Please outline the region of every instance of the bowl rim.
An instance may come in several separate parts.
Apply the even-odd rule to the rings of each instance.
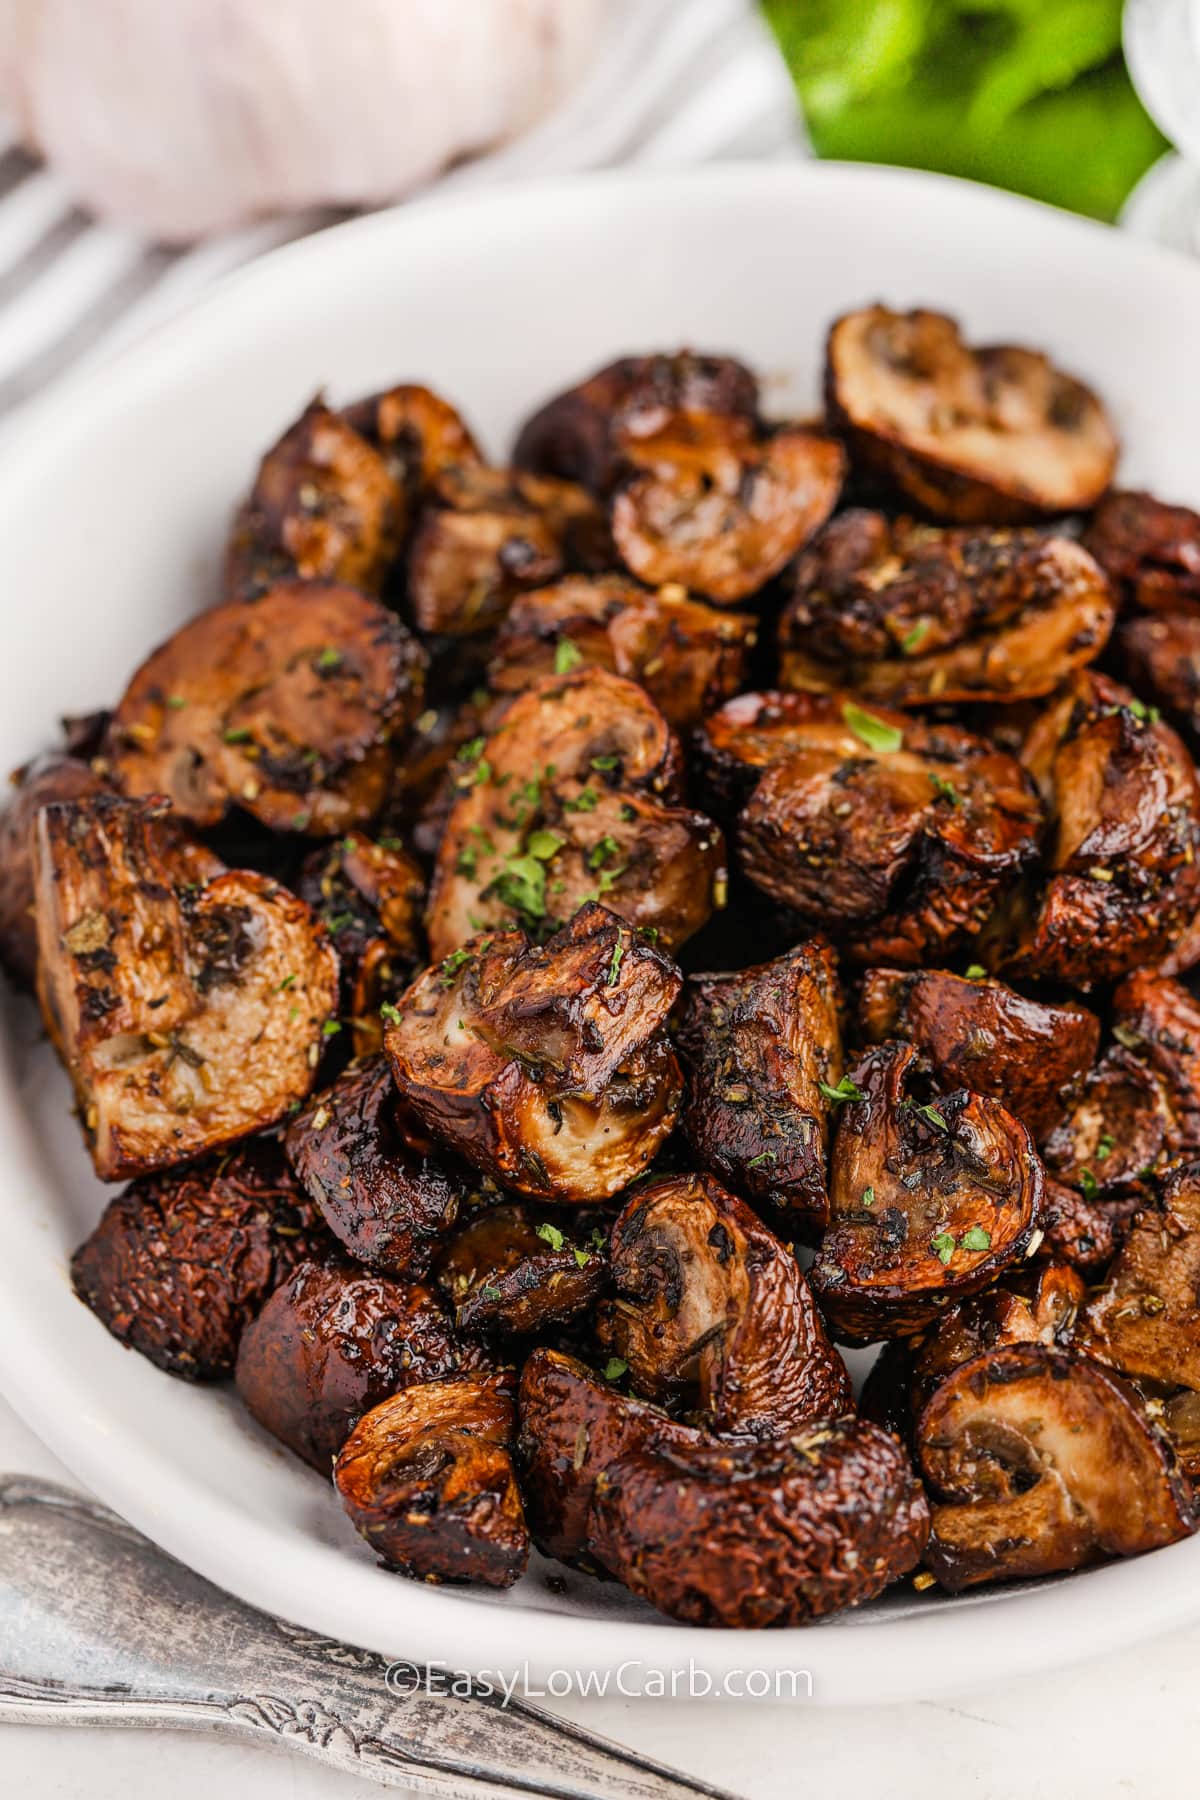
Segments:
[[[0,1308],[0,1385],[17,1412],[88,1488],[169,1552],[248,1603],[336,1638],[469,1671],[513,1670],[538,1685],[554,1670],[609,1670],[630,1657],[667,1670],[698,1664],[720,1681],[743,1668],[812,1671],[816,1704],[919,1700],[1101,1654],[1194,1620],[1200,1613],[1200,1584],[1187,1581],[1179,1554],[1200,1556],[1200,1537],[1142,1559],[1105,1565],[1072,1580],[991,1590],[945,1609],[916,1602],[902,1610],[842,1614],[819,1626],[755,1634],[546,1611],[520,1601],[484,1602],[465,1594],[404,1582],[401,1606],[380,1607],[377,1569],[348,1561],[341,1547],[292,1535],[282,1556],[278,1535],[214,1491],[198,1489],[122,1408],[89,1401],[88,1418],[78,1418],[70,1362],[19,1306]],[[234,270],[110,354],[95,355],[19,411],[0,434],[0,514],[38,484],[85,431],[90,408],[120,386],[135,404],[194,353],[197,334],[216,335],[233,323],[246,296],[280,287],[359,245],[470,229],[473,214],[491,230],[555,205],[706,205],[773,193],[800,205],[814,190],[841,189],[846,205],[883,185],[915,212],[934,195],[939,209],[997,223],[1075,236],[1094,259],[1138,263],[1149,278],[1193,285],[1200,303],[1200,263],[1075,215],[972,182],[895,167],[802,161],[782,164],[720,163],[679,171],[605,170],[430,196],[329,226]],[[881,1632],[886,1668],[874,1657],[871,1693],[856,1690],[855,1673],[867,1649],[863,1631]]]

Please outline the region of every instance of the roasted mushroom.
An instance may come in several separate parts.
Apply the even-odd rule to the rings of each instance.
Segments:
[[[824,1093],[835,1090],[843,1074],[836,959],[827,943],[812,939],[773,961],[734,973],[696,975],[688,980],[677,1036],[686,1062],[688,1085],[682,1125],[699,1162],[756,1204],[775,1210],[785,1230],[805,1236],[822,1227],[828,1215],[825,1170],[829,1136]]]
[[[401,1284],[385,1276],[346,1265],[307,1260],[273,1294],[242,1336],[236,1367],[237,1389],[254,1418],[291,1451],[325,1474],[362,1415],[393,1394],[424,1381],[436,1381],[477,1365],[477,1351],[457,1344],[437,1297],[425,1286]]]
[[[578,482],[600,497],[608,496],[624,468],[627,445],[656,434],[681,414],[716,415],[754,425],[758,417],[758,383],[749,368],[731,357],[684,350],[674,353],[623,357],[546,403],[525,424],[515,445],[514,460],[521,468]]]
[[[810,539],[834,510],[846,471],[843,452],[833,438],[788,425],[766,435],[755,434],[741,419],[715,415],[684,414],[671,417],[656,434],[625,439],[624,455],[630,469],[610,503],[613,543],[626,568],[646,584],[679,583],[719,604],[732,605],[758,592]]]
[[[870,1599],[917,1564],[927,1539],[929,1507],[897,1439],[862,1420],[844,1418],[818,1421],[779,1443],[651,1443],[628,1450],[606,1469],[596,1484],[589,1520],[589,1548],[604,1566],[659,1610],[686,1623],[740,1629],[800,1625]]]
[[[1196,612],[1172,612],[1131,618],[1118,628],[1115,644],[1118,663],[1141,695],[1145,696],[1165,713],[1195,754],[1200,751],[1200,583],[1198,579]]]
[[[495,1588],[509,1588],[525,1571],[530,1544],[511,1455],[516,1423],[515,1378],[510,1371],[470,1373],[423,1383],[385,1399],[360,1420],[336,1459],[334,1481],[350,1519],[383,1563],[426,1582],[475,1582]]]
[[[445,469],[482,463],[482,456],[474,436],[456,408],[430,388],[412,383],[398,385],[343,408],[340,417],[379,451],[392,477],[398,481],[411,503],[418,503]]]
[[[1076,1568],[1103,1558],[1136,1554],[1179,1540],[1195,1530],[1189,1486],[1178,1470],[1168,1441],[1152,1424],[1133,1389],[1082,1355],[1032,1344],[990,1351],[959,1366],[934,1392],[916,1425],[919,1467],[934,1503],[926,1563],[941,1585],[953,1593],[989,1580],[1003,1580]]]
[[[569,1563],[588,1564],[589,1512],[596,1485],[611,1464],[632,1449],[652,1441],[689,1445],[703,1441],[698,1431],[671,1418],[654,1405],[621,1392],[577,1360],[554,1349],[538,1348],[525,1361],[520,1382],[518,1447],[522,1490],[533,1539],[545,1554]]]
[[[1167,1091],[1152,1071],[1121,1045],[1110,1048],[1086,1076],[1061,1121],[1042,1139],[1041,1150],[1048,1173],[1059,1182],[1079,1190],[1087,1200],[1117,1198],[1135,1189],[1142,1191],[1145,1178],[1168,1159],[1173,1133],[1173,1120]]]
[[[1176,733],[1156,719],[1128,690],[1104,677],[1088,671],[1077,675],[1032,729],[1022,758],[1041,788],[1054,821],[1048,878],[1036,909],[1008,959],[1013,970],[1087,989],[1118,978],[1134,967],[1160,959],[1190,923],[1200,904],[1200,788],[1192,761]]]
[[[1113,1031],[1119,1042],[1152,1071],[1166,1092],[1170,1115],[1166,1129],[1166,1139],[1171,1155],[1200,1155],[1200,1004],[1181,983],[1144,969],[1127,976],[1112,996]]]
[[[1063,1116],[1075,1087],[1093,1064],[1099,1047],[1100,1025],[1096,1015],[1074,1001],[1052,1003],[1030,999],[981,973],[968,978],[943,970],[907,970],[869,969],[862,982],[859,1017],[864,1036],[874,1044],[896,1036],[913,1042],[928,1060],[937,1079],[944,1086],[962,1086],[998,1100],[1040,1140]]]
[[[970,349],[951,317],[920,309],[903,314],[875,304],[837,319],[829,334],[826,359],[826,404],[832,425],[846,434],[853,460],[933,518],[961,524],[1009,524],[1091,507],[1108,487],[1116,462],[1119,443],[1101,402],[1084,384],[1057,369],[1043,354],[1012,346]]]
[[[591,496],[573,483],[469,463],[444,468],[433,478],[408,552],[407,585],[411,614],[420,631],[459,638],[487,631],[497,624],[518,592],[559,580],[570,569],[593,570],[612,562],[604,520]]]
[[[1009,702],[1048,695],[1073,671],[1098,657],[1112,630],[1116,607],[1107,579],[1095,560],[1073,540],[1035,530],[946,530],[851,509],[835,518],[797,562],[791,599],[780,620],[781,680],[785,686],[821,692],[850,687],[863,699],[904,707],[981,700]]]
[[[516,932],[475,939],[426,972],[403,997],[385,1032],[385,1045],[401,1096],[434,1137],[506,1186],[536,1198],[583,1202],[611,1196],[645,1170],[673,1126],[683,1083],[663,1026],[682,983],[674,966],[605,908],[591,903],[540,949]]]
[[[292,579],[332,582],[378,594],[399,550],[409,517],[406,491],[376,447],[318,397],[263,458],[252,492],[237,514],[226,556],[224,591],[231,600],[251,600]]]
[[[1200,611],[1200,514],[1188,507],[1168,505],[1142,491],[1111,491],[1100,501],[1083,538],[1092,555],[1101,563],[1124,598],[1145,611]]]
[[[543,936],[591,901],[601,900],[629,924],[653,931],[665,947],[676,947],[700,928],[724,894],[725,858],[723,835],[706,815],[673,804],[678,784],[679,749],[661,713],[640,687],[600,669],[544,678],[511,704],[494,733],[469,745],[459,763],[458,794],[445,825],[430,893],[427,922],[431,955],[442,959],[477,932],[519,925]]]
[[[481,1212],[460,1230],[438,1258],[437,1283],[447,1300],[456,1307],[456,1325],[465,1330],[494,1330],[521,1337],[569,1318],[594,1305],[608,1282],[607,1229],[588,1219],[559,1222],[524,1205],[502,1204]]]
[[[342,832],[371,818],[388,795],[393,741],[421,710],[423,652],[396,617],[379,603],[348,588],[291,582],[275,586],[252,604],[229,602],[188,622],[136,671],[111,723],[112,769],[115,782],[130,796],[168,795],[179,814],[199,826],[218,824],[234,804],[276,830],[326,835]]]
[[[1036,858],[1041,813],[1033,788],[1015,760],[956,727],[926,724],[901,714],[867,711],[848,698],[771,692],[738,696],[706,721],[700,748],[718,799],[750,790],[737,823],[743,873],[769,896],[792,910],[801,926],[830,933],[853,960],[911,964],[945,956],[980,932],[1000,897]]]
[[[264,876],[225,869],[211,854],[188,841],[164,805],[99,796],[45,807],[38,816],[34,869],[39,939],[39,993],[48,1028],[70,1071],[97,1172],[105,1179],[133,1176],[187,1159],[272,1124],[308,1093],[314,1079],[324,1030],[337,1001],[337,958],[305,904]]]
[[[421,868],[396,839],[375,840],[355,830],[310,856],[302,870],[296,889],[325,925],[338,953],[341,973],[341,1014],[351,1022],[355,1054],[362,1056],[380,1050],[382,1042],[381,1006],[393,1001],[422,959],[425,882]]]
[[[19,986],[33,987],[37,965],[37,928],[34,904],[33,829],[38,811],[49,803],[74,801],[108,791],[106,782],[87,763],[67,754],[55,753],[40,757],[12,776],[13,793],[0,813],[0,962]]]
[[[1136,1217],[1103,1286],[1094,1293],[1081,1317],[1081,1334],[1087,1351],[1127,1376],[1160,1384],[1166,1390],[1182,1387],[1200,1391],[1200,1164],[1191,1163],[1173,1172],[1164,1184],[1160,1205],[1149,1206]]]
[[[921,1097],[915,1080],[919,1066],[913,1046],[889,1043],[867,1053],[843,1081],[843,1106],[830,1163],[830,1223],[809,1279],[837,1338],[853,1343],[919,1331],[955,1301],[981,1289],[1037,1249],[1043,1194],[1043,1170],[1026,1127],[994,1100],[963,1089]]]
[[[291,1175],[277,1142],[257,1138],[228,1156],[213,1158],[137,1180],[110,1202],[97,1226],[72,1256],[71,1273],[74,1290],[115,1337],[167,1372],[195,1381],[219,1380],[232,1374],[242,1332],[276,1287],[288,1278],[299,1263],[329,1247],[319,1217]]]
[[[1049,1172],[1046,1177],[1043,1219],[1044,1238],[1037,1254],[1060,1260],[1090,1280],[1100,1276],[1112,1260],[1145,1197],[1140,1187],[1083,1192],[1059,1182]]]
[[[426,1273],[435,1248],[445,1239],[457,1217],[462,1187],[436,1158],[411,1142],[404,1131],[390,1069],[381,1055],[353,1064],[288,1125],[285,1142],[289,1158],[304,1189],[320,1211],[333,1234],[355,1260],[392,1275],[414,1278]]]
[[[602,1304],[596,1324],[600,1342],[627,1364],[636,1390],[650,1400],[681,1402],[716,1434],[783,1439],[815,1420],[852,1411],[853,1396],[845,1366],[829,1341],[797,1261],[742,1201],[709,1176],[677,1176],[636,1188],[611,1231],[610,1257],[615,1299]]]
[[[619,576],[572,576],[555,585],[517,596],[497,634],[488,676],[493,691],[504,694],[524,692],[537,678],[583,665],[604,668],[643,685],[674,730],[689,729],[742,686],[746,659],[756,640],[756,622],[747,615],[718,610],[688,597],[684,589],[667,585],[654,594]]]

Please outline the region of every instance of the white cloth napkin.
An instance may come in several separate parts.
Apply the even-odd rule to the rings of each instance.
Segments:
[[[610,0],[616,19],[608,44],[588,77],[556,112],[523,137],[481,159],[456,167],[421,196],[487,184],[628,163],[661,168],[718,159],[798,155],[805,149],[795,94],[781,57],[752,0]],[[103,354],[179,307],[218,276],[276,246],[328,224],[341,215],[315,211],[273,220],[179,251],[156,246],[113,226],[98,223],[73,205],[63,182],[17,146],[0,138],[0,414],[6,414],[83,360]]]

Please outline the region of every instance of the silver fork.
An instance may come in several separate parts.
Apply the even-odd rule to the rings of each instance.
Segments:
[[[546,1796],[558,1800],[737,1800],[514,1698],[506,1705],[485,1691],[395,1693],[386,1682],[387,1660],[290,1625],[240,1603],[170,1557],[107,1509],[79,1494],[30,1476],[0,1476],[0,1722],[148,1726],[194,1729],[283,1746],[377,1782],[465,1800],[498,1800],[504,1796]]]

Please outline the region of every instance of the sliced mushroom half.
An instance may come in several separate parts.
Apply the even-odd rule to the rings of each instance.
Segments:
[[[851,510],[836,517],[796,564],[793,595],[780,621],[781,679],[786,686],[816,691],[851,688],[866,700],[902,706],[983,701],[1010,702],[1048,695],[1071,673],[1099,656],[1112,629],[1117,606],[1103,570],[1075,540],[1034,530],[946,530]]]
[[[1126,977],[1112,996],[1112,1026],[1119,1043],[1151,1070],[1166,1091],[1170,1114],[1166,1134],[1170,1153],[1192,1156],[1200,1152],[1200,1004],[1189,990],[1179,982],[1143,968]]]
[[[1128,1376],[1161,1384],[1166,1390],[1181,1386],[1200,1391],[1200,1164],[1191,1163],[1174,1172],[1164,1184],[1160,1205],[1149,1206],[1137,1215],[1103,1286],[1094,1293],[1083,1314],[1081,1328],[1088,1351]]]
[[[1167,505],[1144,491],[1113,491],[1104,496],[1090,521],[1083,540],[1125,598],[1146,612],[1200,612],[1200,513],[1186,506]]]
[[[804,1236],[822,1228],[827,1216],[828,1092],[835,1091],[843,1073],[836,959],[828,943],[812,939],[771,962],[729,974],[698,975],[689,979],[676,1036],[687,1065],[688,1089],[682,1124],[699,1163],[754,1203],[771,1208],[787,1231]]]
[[[680,583],[718,604],[733,605],[758,592],[803,547],[832,513],[844,481],[844,453],[834,439],[797,427],[783,427],[768,435],[755,435],[741,419],[696,414],[674,416],[656,434],[627,440],[623,452],[631,470],[612,497],[611,518],[614,547],[626,567],[646,584]]]
[[[34,826],[39,809],[49,804],[74,801],[107,792],[107,782],[85,761],[56,752],[40,758],[13,774],[13,792],[0,814],[0,961],[17,983],[32,988],[37,973],[37,927],[34,900]]]
[[[261,875],[225,869],[209,852],[189,843],[163,803],[138,803],[104,796],[48,806],[38,816],[35,868],[39,939],[39,992],[49,1031],[69,1068],[97,1172],[105,1179],[133,1176],[188,1159],[274,1123],[309,1092],[315,1076],[324,1029],[337,1004],[337,960],[304,902]]]
[[[540,677],[582,666],[602,667],[644,686],[673,729],[689,729],[742,686],[747,655],[756,642],[757,624],[750,616],[714,608],[690,597],[682,587],[668,585],[652,593],[621,577],[605,575],[589,578],[579,575],[516,597],[497,634],[489,670],[489,683],[496,693],[521,693]]]
[[[1195,1531],[1190,1490],[1165,1436],[1155,1429],[1133,1389],[1086,1357],[1033,1344],[990,1351],[960,1366],[934,1391],[917,1424],[918,1466],[933,1498],[932,1530],[925,1561],[941,1585],[954,1593],[981,1583],[1071,1570],[1106,1557],[1133,1555],[1177,1541]]]
[[[456,1310],[456,1325],[465,1330],[495,1330],[521,1337],[592,1308],[608,1283],[607,1229],[597,1214],[558,1221],[525,1205],[509,1204],[490,1208],[468,1222],[448,1244],[437,1262],[437,1285]]]
[[[1038,1247],[1044,1175],[1027,1128],[991,1098],[966,1091],[921,1093],[916,1049],[906,1044],[887,1044],[868,1052],[845,1079],[842,1109],[831,1160],[830,1223],[809,1278],[836,1337],[854,1343],[920,1331],[952,1303],[991,1284],[1005,1269],[1018,1265]]]
[[[530,1544],[511,1454],[516,1422],[515,1379],[511,1371],[470,1373],[425,1383],[389,1397],[361,1418],[337,1458],[333,1477],[343,1504],[356,1529],[385,1564],[425,1582],[474,1582],[495,1588],[509,1588],[525,1571]]]
[[[664,947],[675,947],[697,931],[725,896],[725,849],[722,834],[706,815],[674,804],[679,774],[679,748],[661,713],[640,687],[598,668],[543,678],[512,703],[491,735],[476,739],[460,757],[456,777],[457,797],[446,821],[437,856],[427,918],[431,954],[443,958],[479,931],[519,926],[544,937],[589,902],[601,901],[629,923],[657,934]]]
[[[580,1202],[607,1197],[643,1173],[674,1124],[683,1082],[663,1026],[682,983],[675,967],[605,908],[592,904],[538,950],[518,932],[477,938],[425,973],[402,998],[384,1041],[401,1096],[437,1139],[503,1184],[531,1197]]]
[[[600,1341],[628,1365],[635,1389],[651,1400],[682,1402],[717,1434],[781,1439],[816,1419],[852,1411],[852,1392],[844,1363],[829,1341],[797,1260],[741,1201],[709,1176],[668,1177],[635,1190],[613,1227],[609,1246],[615,1299],[601,1306],[597,1324]]]
[[[377,601],[346,587],[285,582],[252,603],[228,602],[194,618],[149,657],[133,677],[113,717],[110,734],[112,777],[129,796],[168,795],[178,813],[198,826],[216,825],[235,804],[273,829],[328,836],[361,824],[379,809],[389,793],[393,740],[411,724],[421,706],[424,654],[398,619]]]
[[[933,518],[961,524],[1016,523],[1092,507],[1110,484],[1120,446],[1101,401],[1083,383],[1059,370],[1041,353],[1013,346],[969,348],[952,318],[925,309],[902,313],[875,304],[837,319],[830,331],[826,356],[826,400],[831,422],[846,434],[855,461]]]

